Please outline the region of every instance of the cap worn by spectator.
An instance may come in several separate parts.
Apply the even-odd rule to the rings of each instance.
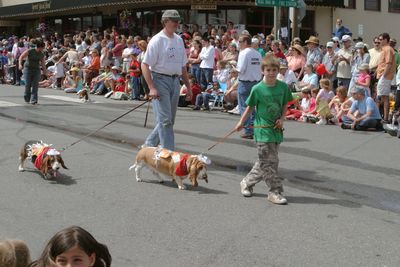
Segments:
[[[283,61],[280,61],[280,69],[287,69],[288,67],[287,62]]]
[[[365,46],[363,42],[358,42],[357,44],[356,42],[355,48],[357,49],[364,48],[364,46]]]
[[[119,67],[115,66],[114,66],[110,69],[115,70],[119,70]]]
[[[365,89],[362,87],[356,86],[350,91],[353,93],[359,93],[364,95],[365,93]]]
[[[341,40],[339,38],[335,36],[335,38],[334,36],[331,40],[334,42],[338,42]]]
[[[244,30],[240,33],[243,35],[250,35],[249,31],[245,30]]]
[[[259,44],[259,39],[257,38],[252,38],[251,41],[252,44]]]
[[[342,42],[351,41],[351,36],[347,35],[343,35],[341,40]]]
[[[265,35],[263,33],[259,33],[257,34],[261,39],[265,39]]]
[[[180,21],[181,19],[181,18],[178,11],[176,10],[165,10],[162,16],[162,19],[170,19]]]
[[[333,48],[334,44],[334,43],[330,41],[331,42],[327,42],[326,47],[329,48]]]
[[[293,40],[293,42],[295,42],[302,43],[301,39],[299,37],[295,37]]]

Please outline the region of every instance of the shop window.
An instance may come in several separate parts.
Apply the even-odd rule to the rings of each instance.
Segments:
[[[381,9],[381,1],[379,0],[364,0],[364,8],[365,10],[374,11],[380,11]]]
[[[83,17],[82,20],[82,28],[83,30],[87,30],[89,28],[93,26],[92,19],[91,15],[90,17]]]
[[[352,9],[356,9],[356,0],[348,0],[348,5],[344,8]]]
[[[306,13],[306,15],[301,22],[300,35],[301,40],[305,41],[306,40],[312,35],[316,36],[315,29],[315,11],[311,10],[307,10]]]
[[[93,16],[92,20],[93,22],[92,27],[93,25],[93,28],[101,29],[102,27],[102,16]]]
[[[389,0],[389,12],[391,12],[400,13],[400,0]]]
[[[228,9],[227,12],[227,21],[230,21],[234,23],[232,24],[245,24],[245,20],[246,16],[245,10],[234,10]]]

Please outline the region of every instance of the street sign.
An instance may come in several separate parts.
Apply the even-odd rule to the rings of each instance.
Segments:
[[[298,0],[256,0],[256,6],[268,7],[272,6],[273,7],[289,7],[300,8],[301,6],[301,5]]]

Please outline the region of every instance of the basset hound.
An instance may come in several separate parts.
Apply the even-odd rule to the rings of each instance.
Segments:
[[[51,145],[46,144],[41,141],[32,140],[25,143],[20,152],[20,158],[19,156],[20,163],[18,169],[20,171],[24,171],[24,164],[26,159],[30,160],[34,164],[35,168],[39,170],[45,179],[53,178],[57,177],[59,168],[62,167],[65,169],[69,169],[65,165],[59,151],[51,147]]]
[[[168,150],[157,147],[144,147],[139,150],[135,162],[130,168],[135,170],[136,178],[138,182],[142,182],[141,174],[141,170],[144,166],[148,167],[159,180],[161,183],[163,181],[160,175],[161,174],[171,177],[177,184],[179,189],[183,190],[187,188],[182,181],[184,178],[188,177],[194,187],[198,186],[198,180],[203,180],[208,183],[207,167],[205,166],[211,163],[209,159],[202,155],[192,155]]]

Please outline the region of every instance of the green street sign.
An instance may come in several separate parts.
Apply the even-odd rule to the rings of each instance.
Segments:
[[[301,6],[298,0],[256,0],[256,6],[267,7],[275,6],[278,7],[289,7],[300,8]]]

